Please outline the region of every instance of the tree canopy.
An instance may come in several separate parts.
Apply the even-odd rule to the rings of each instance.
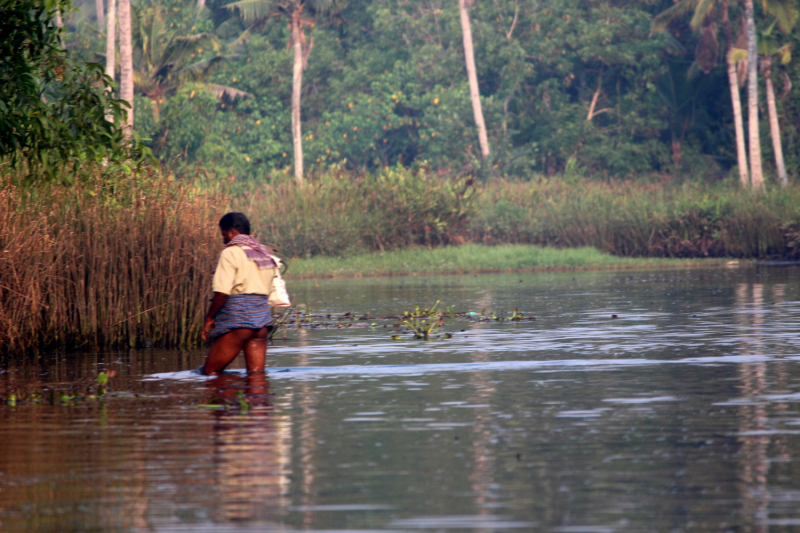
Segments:
[[[138,141],[125,142],[120,128],[116,125],[125,112],[124,103],[111,97],[111,85],[100,64],[82,61],[63,47],[63,35],[55,20],[57,4],[43,0],[0,0],[0,70],[0,157],[7,159],[14,165],[26,164],[31,172],[50,179],[69,179],[81,161],[97,161],[140,156],[142,151]],[[117,123],[106,121],[106,114],[117,119]]]
[[[489,0],[475,3],[470,11],[478,78],[492,153],[488,166],[498,174],[521,176],[577,171],[598,176],[634,176],[649,173],[683,173],[701,176],[725,176],[737,163],[729,96],[723,47],[709,32],[693,32],[691,11],[664,24],[667,31],[651,33],[652,19],[675,4],[670,0]],[[457,1],[451,0],[349,0],[336,11],[305,26],[313,45],[303,77],[302,103],[303,149],[310,170],[341,162],[350,167],[427,164],[446,172],[457,173],[479,165],[478,141],[469,98]],[[230,0],[151,0],[133,3],[134,9],[157,12],[163,43],[150,43],[151,50],[168,50],[172,43],[206,42],[206,46],[183,46],[180,61],[169,61],[162,53],[139,54],[136,69],[152,81],[137,88],[135,126],[158,158],[178,169],[199,165],[244,178],[260,179],[277,169],[292,172],[291,106],[292,56],[287,20],[269,16],[244,18],[226,6]],[[800,169],[800,97],[784,82],[800,73],[797,61],[772,68],[789,175],[796,175]],[[88,61],[103,49],[102,33],[94,28],[91,13],[94,3],[88,0],[68,22],[67,46]],[[217,68],[200,79],[178,73],[213,63]],[[757,2],[759,25],[766,29],[773,21]],[[739,3],[730,3],[731,21],[738,21],[743,10]],[[772,172],[770,148],[765,145],[764,168]],[[157,81],[164,95],[154,100],[151,89]],[[796,33],[784,37],[787,44],[798,40]],[[215,91],[214,86],[242,92]]]

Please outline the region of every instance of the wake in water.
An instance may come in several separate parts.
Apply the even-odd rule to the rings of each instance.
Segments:
[[[586,360],[582,359],[539,361],[511,361],[402,365],[352,365],[317,367],[266,367],[270,379],[298,379],[346,375],[415,375],[438,372],[473,372],[530,370],[551,371],[611,370],[615,369],[659,365],[700,365],[704,366],[726,364],[759,363],[768,362],[779,358],[767,355],[739,355],[733,356],[694,357],[671,360],[625,359],[598,359]],[[212,377],[199,374],[196,370],[152,374],[144,377],[142,381],[171,380],[204,380]],[[800,361],[800,354],[779,356],[782,361]],[[225,371],[226,374],[241,375],[245,373],[244,369]]]

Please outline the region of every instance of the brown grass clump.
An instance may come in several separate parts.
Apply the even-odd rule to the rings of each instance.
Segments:
[[[210,289],[210,280],[221,245],[216,224],[228,201],[218,192],[197,193],[185,185],[175,184],[150,170],[134,176],[97,176],[78,186],[29,189],[6,185],[0,193],[0,353],[20,353],[35,349],[60,348],[132,347],[146,345],[185,346],[197,343]]]

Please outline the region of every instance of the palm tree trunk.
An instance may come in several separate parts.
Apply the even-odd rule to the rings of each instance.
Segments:
[[[472,104],[476,126],[478,129],[478,134],[482,158],[487,159],[490,153],[489,145],[479,93],[479,88],[477,79],[470,22],[466,0],[459,0],[460,19],[461,23],[467,71]]]
[[[724,0],[723,5],[723,26],[726,39],[726,48],[728,52],[727,59],[727,71],[731,95],[734,119],[737,162],[739,171],[740,181],[743,188],[749,188],[750,184],[744,133],[740,94],[736,65],[729,57],[734,45],[733,34],[729,17],[728,0]]]
[[[113,80],[115,79],[115,74],[116,66],[115,62],[116,56],[116,0],[108,0],[108,13],[106,29],[106,55],[105,74]],[[112,114],[106,114],[106,120],[113,123],[114,119]]]
[[[737,162],[739,171],[740,181],[743,188],[750,188],[750,182],[748,172],[748,166],[745,142],[741,104],[736,65],[733,61],[728,60],[727,65],[728,75],[731,94],[734,119],[736,148],[737,154]]]
[[[119,29],[120,51],[120,99],[129,103],[130,107],[127,112],[127,118],[125,126],[126,135],[131,136],[134,122],[134,111],[133,107],[134,93],[131,25],[130,0],[119,0]]]
[[[96,4],[96,16],[98,24],[98,31],[101,29],[105,22],[104,17],[104,9],[103,0],[95,0]]]
[[[781,187],[786,187],[788,184],[788,179],[782,151],[782,145],[780,135],[780,130],[776,106],[773,84],[771,78],[771,57],[763,57],[764,74],[766,81],[766,96],[767,100],[769,121],[778,178]]]
[[[116,58],[116,34],[117,30],[116,25],[116,0],[108,0],[108,13],[106,29],[106,57],[105,74],[113,80],[115,79],[115,74],[116,66],[115,62]]]
[[[300,3],[298,2],[292,15],[291,24],[291,32],[294,49],[293,82],[291,103],[292,107],[291,111],[294,154],[295,178],[300,183],[304,182],[303,173],[302,132],[301,127],[301,97],[303,62],[303,56],[301,36],[300,19],[302,8]]]
[[[753,0],[745,0],[746,29],[748,50],[748,119],[751,185],[753,190],[761,193],[764,189],[761,161],[760,136],[759,131],[757,74],[758,62],[756,32],[754,18]]]

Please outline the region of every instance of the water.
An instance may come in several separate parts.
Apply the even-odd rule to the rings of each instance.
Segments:
[[[345,327],[293,331],[269,349],[269,376],[258,380],[236,372],[210,381],[188,372],[202,363],[204,352],[157,351],[78,354],[12,362],[0,371],[0,398],[43,390],[92,392],[98,371],[113,371],[108,399],[0,404],[0,532],[237,531],[534,531],[572,533],[639,531],[784,531],[800,525],[800,273],[794,266],[724,270],[526,274],[363,280],[308,281],[291,285],[296,300],[321,313],[369,314],[370,320],[340,321]],[[397,321],[377,319],[439,299],[458,310],[510,315],[514,307],[537,320],[515,323],[447,320],[448,340],[391,340]]]

